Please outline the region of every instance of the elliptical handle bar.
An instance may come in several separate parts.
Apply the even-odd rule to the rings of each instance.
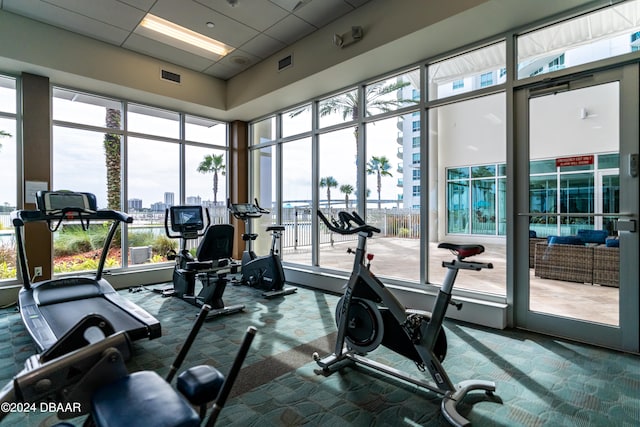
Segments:
[[[375,233],[380,233],[381,230],[375,227],[366,224],[362,218],[356,213],[351,214],[345,211],[340,211],[338,214],[339,221],[331,217],[331,222],[319,209],[317,213],[319,217],[331,231],[344,235],[356,234],[360,232]],[[358,225],[358,227],[353,227],[352,222]]]

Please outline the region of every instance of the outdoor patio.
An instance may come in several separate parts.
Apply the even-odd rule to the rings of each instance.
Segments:
[[[612,287],[544,279],[534,276],[534,269],[530,268],[530,284],[531,294],[530,305],[532,310],[565,317],[587,320],[604,324],[617,325],[619,317],[619,288]],[[368,241],[367,251],[374,254],[371,269],[377,275],[383,278],[387,277],[415,282],[419,281],[419,240],[391,237],[376,237]],[[494,269],[478,272],[460,271],[455,288],[498,295],[506,295],[506,256],[504,244],[484,243],[485,253],[474,258],[493,264]],[[353,257],[347,253],[347,248],[356,249],[356,240],[349,242],[339,242],[323,245],[320,250],[320,263],[322,267],[351,272]],[[452,256],[448,251],[437,248],[437,243],[430,243],[429,274],[429,281],[433,283],[442,283],[445,270],[442,266],[442,262],[451,260]],[[310,264],[310,250],[301,249],[293,253],[288,250],[284,250],[283,259],[287,263]]]

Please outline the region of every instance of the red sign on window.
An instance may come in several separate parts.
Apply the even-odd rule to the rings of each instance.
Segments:
[[[584,156],[576,156],[556,159],[556,167],[576,166],[591,165],[594,163],[594,155],[586,155]]]

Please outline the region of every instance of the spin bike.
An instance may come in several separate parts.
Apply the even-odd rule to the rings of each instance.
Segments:
[[[257,239],[258,234],[244,232],[241,237],[246,243],[246,248],[243,253],[241,263],[241,283],[264,291],[262,295],[266,298],[288,295],[297,292],[297,287],[285,287],[285,276],[278,250],[278,241],[286,227],[280,225],[270,225],[265,230],[272,233],[272,240],[269,254],[258,257],[252,249],[252,242]],[[228,208],[234,217],[245,223],[245,230],[248,230],[249,220],[260,217],[264,214],[268,214],[271,212],[259,206],[257,198],[255,204],[247,203],[228,203]]]
[[[443,283],[435,301],[432,312],[405,308],[370,270],[370,263],[365,264],[366,240],[381,230],[366,223],[357,213],[339,212],[338,219],[328,219],[318,210],[318,216],[331,231],[345,235],[358,233],[358,243],[352,272],[345,290],[336,307],[337,338],[334,353],[321,358],[315,352],[313,358],[322,369],[320,373],[328,375],[350,364],[359,364],[443,395],[441,410],[447,421],[456,426],[470,425],[469,421],[457,412],[457,404],[472,390],[484,390],[491,397],[495,388],[495,383],[489,381],[469,380],[453,384],[442,364],[446,354],[447,342],[442,324],[449,304],[461,309],[462,305],[451,300],[451,293],[458,271],[462,269],[478,271],[492,268],[492,264],[464,260],[485,251],[482,245],[463,245],[440,243],[437,247],[451,250],[458,258],[448,262],[443,262],[443,267],[448,269]],[[370,352],[382,345],[414,361],[420,371],[428,370],[434,382],[418,379],[404,372],[365,357]],[[373,258],[367,255],[369,261]]]

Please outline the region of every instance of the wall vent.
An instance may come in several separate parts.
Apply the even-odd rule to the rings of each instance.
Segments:
[[[285,69],[289,68],[293,65],[293,61],[292,54],[289,55],[283,58],[278,61],[278,71],[281,71]]]
[[[182,83],[181,82],[181,75],[162,69],[161,70],[161,79],[167,81],[178,84]]]

